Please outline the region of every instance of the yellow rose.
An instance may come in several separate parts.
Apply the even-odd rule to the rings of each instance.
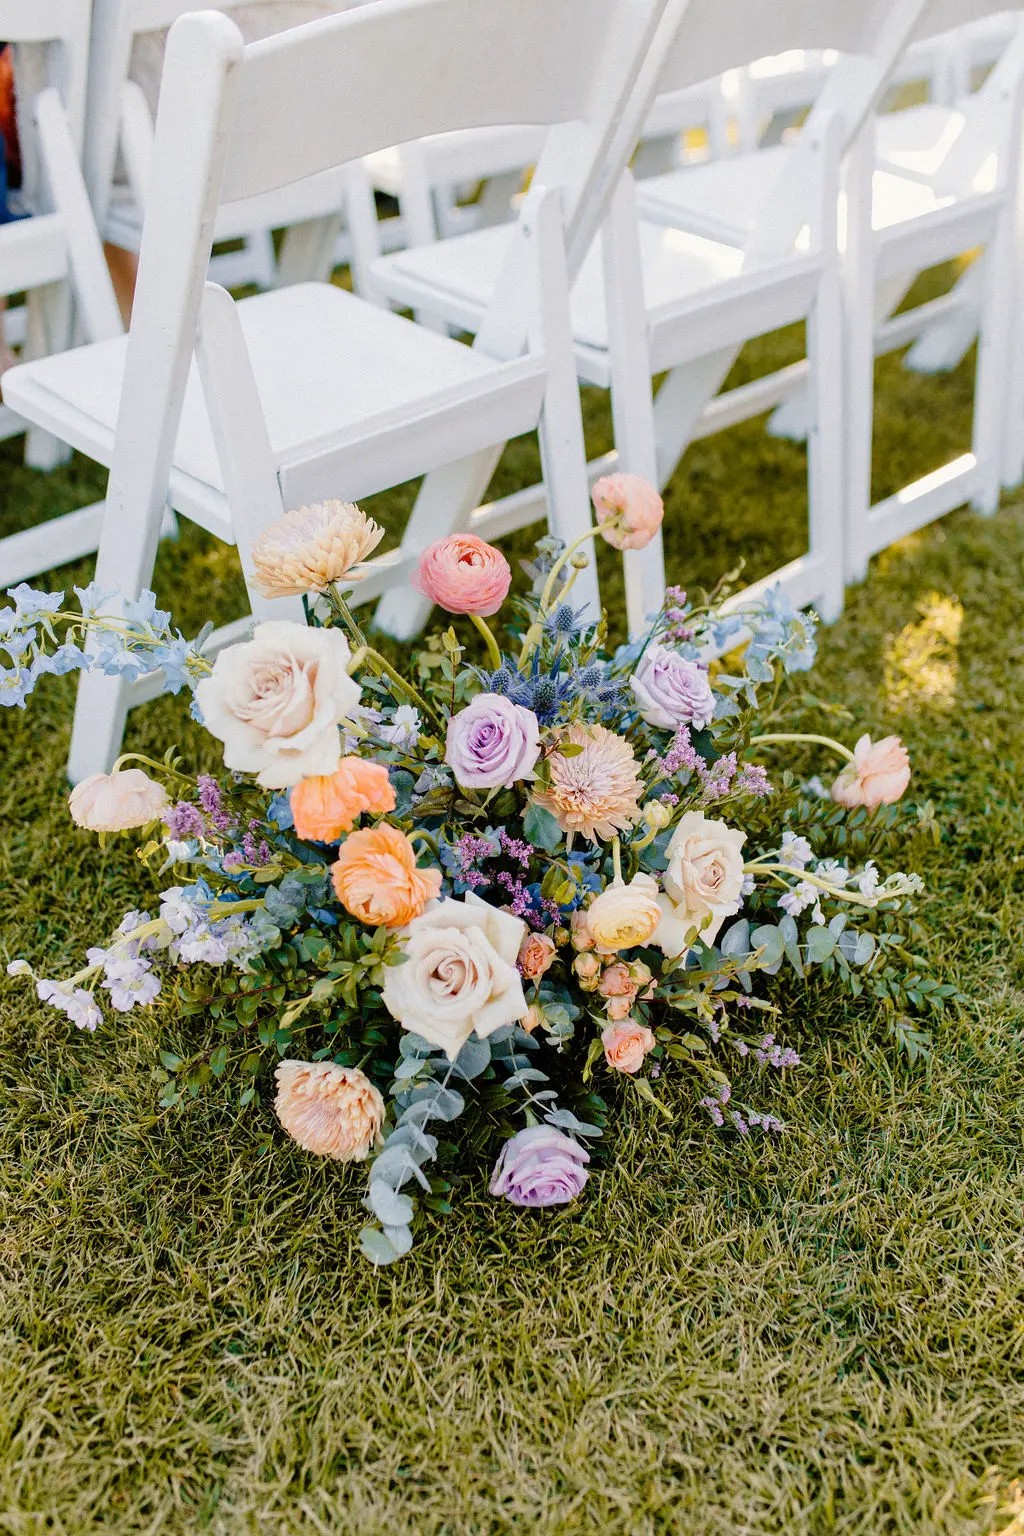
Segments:
[[[588,928],[598,950],[603,953],[612,953],[646,944],[659,924],[662,915],[658,900],[658,884],[653,876],[642,873],[636,875],[629,883],[615,882],[596,897],[587,911]]]

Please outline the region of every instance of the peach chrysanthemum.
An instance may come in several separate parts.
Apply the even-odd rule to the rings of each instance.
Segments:
[[[364,573],[356,568],[376,548],[385,531],[354,504],[333,500],[292,510],[261,534],[253,546],[252,554],[254,586],[265,597],[300,596],[312,591],[323,592],[332,582],[360,580]]]
[[[550,785],[535,795],[536,802],[554,815],[564,833],[577,833],[592,842],[609,839],[636,823],[640,816],[638,801],[643,790],[632,745],[603,726],[574,723],[562,735],[561,742],[583,748],[575,755],[553,754],[549,760]]]
[[[347,1068],[326,1060],[316,1063],[288,1060],[280,1063],[276,1071],[277,1093],[274,1106],[282,1127],[303,1150],[344,1162],[364,1160],[374,1144],[380,1142],[385,1106],[381,1094],[366,1075],[357,1068]]]

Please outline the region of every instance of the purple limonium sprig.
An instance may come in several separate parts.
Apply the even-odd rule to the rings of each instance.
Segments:
[[[513,838],[502,828],[498,833],[502,850],[524,868],[528,867],[535,851],[531,845],[523,840]]]
[[[666,587],[664,606],[664,635],[667,640],[677,643],[685,643],[694,639],[695,631],[689,621],[690,617],[685,590],[677,586]]]
[[[696,772],[702,783],[702,797],[704,801],[710,801],[724,797],[730,792],[737,770],[737,758],[735,752],[731,752],[716,760],[710,767],[700,761]]]
[[[197,787],[200,804],[212,827],[218,831],[224,833],[233,831],[237,825],[236,820],[224,807],[221,788],[212,775],[202,774],[197,777]]]
[[[196,806],[186,801],[179,801],[164,814],[164,822],[172,839],[183,841],[202,837],[207,829],[204,817]]]
[[[783,1047],[776,1043],[774,1035],[767,1034],[753,1052],[754,1058],[761,1066],[782,1070],[800,1065],[800,1058],[797,1052],[787,1047]]]
[[[766,770],[761,765],[745,765],[735,781],[734,790],[737,794],[742,794],[761,798],[766,797],[773,793],[773,787],[768,778]]]

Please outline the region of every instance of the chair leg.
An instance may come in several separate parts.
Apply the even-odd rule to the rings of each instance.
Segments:
[[[846,544],[845,561],[847,582],[858,583],[866,579],[870,557],[869,521],[871,506],[871,480],[873,413],[873,353],[869,316],[863,315],[859,322],[859,334],[851,335],[848,328],[846,344],[846,389],[845,475],[846,479],[845,510]]]
[[[71,336],[71,315],[70,294],[65,284],[58,283],[31,290],[26,295],[26,334],[23,355],[26,360],[50,355],[69,347]],[[72,455],[70,447],[52,435],[33,427],[26,436],[25,461],[29,467],[49,472],[68,461]]]
[[[602,232],[602,246],[614,439],[620,468],[656,484],[659,477],[646,303],[633,181],[627,172],[619,179]],[[632,639],[644,634],[649,620],[661,610],[665,589],[663,541],[660,530],[644,550],[624,552],[623,561],[628,631]]]
[[[280,252],[274,286],[284,288],[301,282],[328,281],[334,266],[334,253],[341,227],[341,217],[340,213],[309,220],[290,226],[285,235]]]
[[[94,773],[109,771],[119,752],[123,737],[132,683],[97,672],[84,672],[79,679],[67,772],[73,784]],[[147,508],[139,508],[132,517],[112,476],[100,535],[95,577],[100,588],[134,596],[151,585],[162,520],[158,507],[151,516]]]
[[[844,387],[842,394],[845,407],[846,426],[843,461],[846,485],[844,501],[845,551],[844,555],[845,577],[848,584],[866,579],[871,551],[870,532],[874,367],[874,331],[877,302],[872,224],[873,139],[863,134],[846,162],[844,174],[847,194],[847,244],[843,255],[842,274]]]
[[[981,260],[984,264],[976,371],[973,431],[973,449],[977,464],[977,487],[971,501],[974,510],[983,515],[992,515],[998,508],[1001,488],[1004,441],[1004,414],[1011,372],[1012,330],[1006,319],[1012,314],[1015,285],[1013,235],[1013,210],[1006,210],[1001,216],[994,236]]]
[[[809,380],[813,414],[808,437],[809,552],[812,559],[821,563],[822,573],[815,606],[826,623],[839,618],[844,604],[842,361],[843,341],[842,303],[837,271],[826,267],[815,304],[807,319],[807,348],[810,367]]]
[[[653,410],[657,445],[658,485],[663,489],[681,461],[705,406],[719,391],[739,353],[739,347],[731,347],[724,351],[706,356],[696,362],[683,364],[671,370],[662,383],[655,398]]]

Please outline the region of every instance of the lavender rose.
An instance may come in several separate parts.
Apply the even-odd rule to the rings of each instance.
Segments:
[[[707,674],[699,665],[666,646],[652,644],[646,650],[630,683],[642,716],[651,725],[671,729],[687,724],[700,730],[711,722],[714,713],[715,700]]]
[[[478,696],[463,710],[450,719],[447,732],[446,759],[460,785],[469,788],[507,787],[531,775],[540,754],[539,725],[536,716],[529,710],[497,694],[483,694]]]
[[[586,1165],[591,1158],[585,1148],[563,1133],[550,1126],[537,1126],[522,1130],[506,1142],[496,1163],[489,1188],[491,1195],[502,1196],[514,1205],[535,1208],[566,1204],[580,1194],[588,1178]]]

